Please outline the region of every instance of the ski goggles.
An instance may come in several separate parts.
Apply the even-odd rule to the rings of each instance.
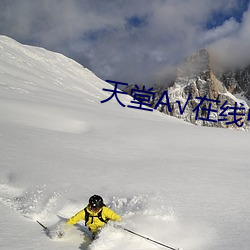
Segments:
[[[91,211],[96,212],[100,210],[102,208],[100,208],[96,206],[90,205],[89,207]]]

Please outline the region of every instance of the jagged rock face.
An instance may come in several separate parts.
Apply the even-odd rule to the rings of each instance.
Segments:
[[[160,88],[156,89],[156,96],[154,100],[153,106],[155,106],[161,97],[164,90],[167,90],[171,109],[169,110],[168,106],[163,104],[159,105],[157,109],[162,112],[177,117],[194,124],[215,127],[225,127],[241,129],[248,129],[250,124],[247,120],[248,110],[249,108],[245,102],[234,97],[231,93],[236,93],[243,92],[243,89],[249,88],[250,81],[249,80],[249,68],[245,71],[232,72],[221,74],[219,78],[212,72],[210,65],[209,54],[207,50],[203,49],[194,55],[188,58],[180,67],[177,71],[177,77],[172,86],[165,88]],[[245,116],[240,115],[235,118],[235,116],[228,114],[234,110],[228,109],[223,113],[223,107],[235,107],[235,102],[237,102],[239,107],[244,107]],[[234,123],[230,124],[225,124],[232,120],[242,117],[241,121],[237,122],[238,125],[244,124],[241,128]],[[208,99],[215,101],[210,101],[206,100],[199,106],[202,97],[204,96]],[[246,97],[250,95],[250,90],[244,92]],[[185,110],[182,114],[182,110],[186,104]],[[163,102],[167,102],[166,98],[161,101]],[[222,121],[225,117],[226,114],[226,121]],[[225,106],[221,106],[226,102]],[[238,109],[236,113],[240,113]],[[239,104],[241,103],[245,106]]]
[[[143,85],[139,84],[131,84],[129,85],[122,90],[122,91],[127,93],[132,96],[133,98],[133,94],[131,95],[131,90],[133,89],[137,89],[137,87],[141,90],[143,87]]]
[[[244,69],[241,69],[231,70],[217,75],[218,79],[224,83],[228,91],[233,94],[237,94],[239,93],[247,99],[250,100],[250,66],[249,66]]]

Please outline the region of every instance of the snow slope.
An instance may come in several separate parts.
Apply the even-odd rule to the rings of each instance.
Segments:
[[[100,233],[100,238],[91,244],[88,238],[84,234],[84,223],[68,229],[63,239],[49,239],[35,220],[39,220],[53,229],[56,223],[62,223],[57,215],[68,218],[84,207],[87,203],[89,196],[96,193],[102,195],[107,205],[113,209],[123,217],[122,226],[172,247],[180,247],[186,250],[210,250],[214,249],[227,250],[248,250],[250,246],[250,202],[249,133],[231,130],[197,127],[157,112],[149,112],[120,106],[115,99],[102,104],[99,102],[109,97],[110,93],[102,90],[111,86],[80,65],[62,55],[39,48],[22,45],[7,37],[0,36],[0,200],[1,222],[0,249],[81,249],[100,250],[109,249],[134,250],[141,249],[145,250],[162,249],[161,247],[109,225]],[[122,102],[127,105],[132,101],[129,96],[119,95]]]

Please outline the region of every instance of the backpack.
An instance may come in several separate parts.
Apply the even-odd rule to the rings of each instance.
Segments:
[[[98,216],[94,216],[90,215],[91,214],[87,211],[87,207],[84,208],[85,214],[85,226],[87,226],[87,223],[91,217],[92,220],[90,224],[94,223],[93,222],[94,217],[96,217],[101,221],[105,223],[106,223],[110,220],[109,219],[105,220],[103,219],[102,214],[102,208],[101,211],[96,215]]]

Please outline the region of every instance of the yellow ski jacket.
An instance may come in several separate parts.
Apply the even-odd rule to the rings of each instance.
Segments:
[[[99,211],[95,212],[91,211],[88,207],[85,208],[89,214],[89,216],[88,221],[85,221],[86,224],[92,233],[95,233],[107,223],[103,222],[109,220],[121,222],[121,217],[112,210],[109,208],[105,206],[103,206]],[[85,220],[85,210],[83,209],[73,216],[67,221],[67,225],[68,224],[74,225],[75,224],[81,220]],[[101,210],[101,217],[103,220],[105,221],[103,221],[98,218],[98,216],[100,213]]]

